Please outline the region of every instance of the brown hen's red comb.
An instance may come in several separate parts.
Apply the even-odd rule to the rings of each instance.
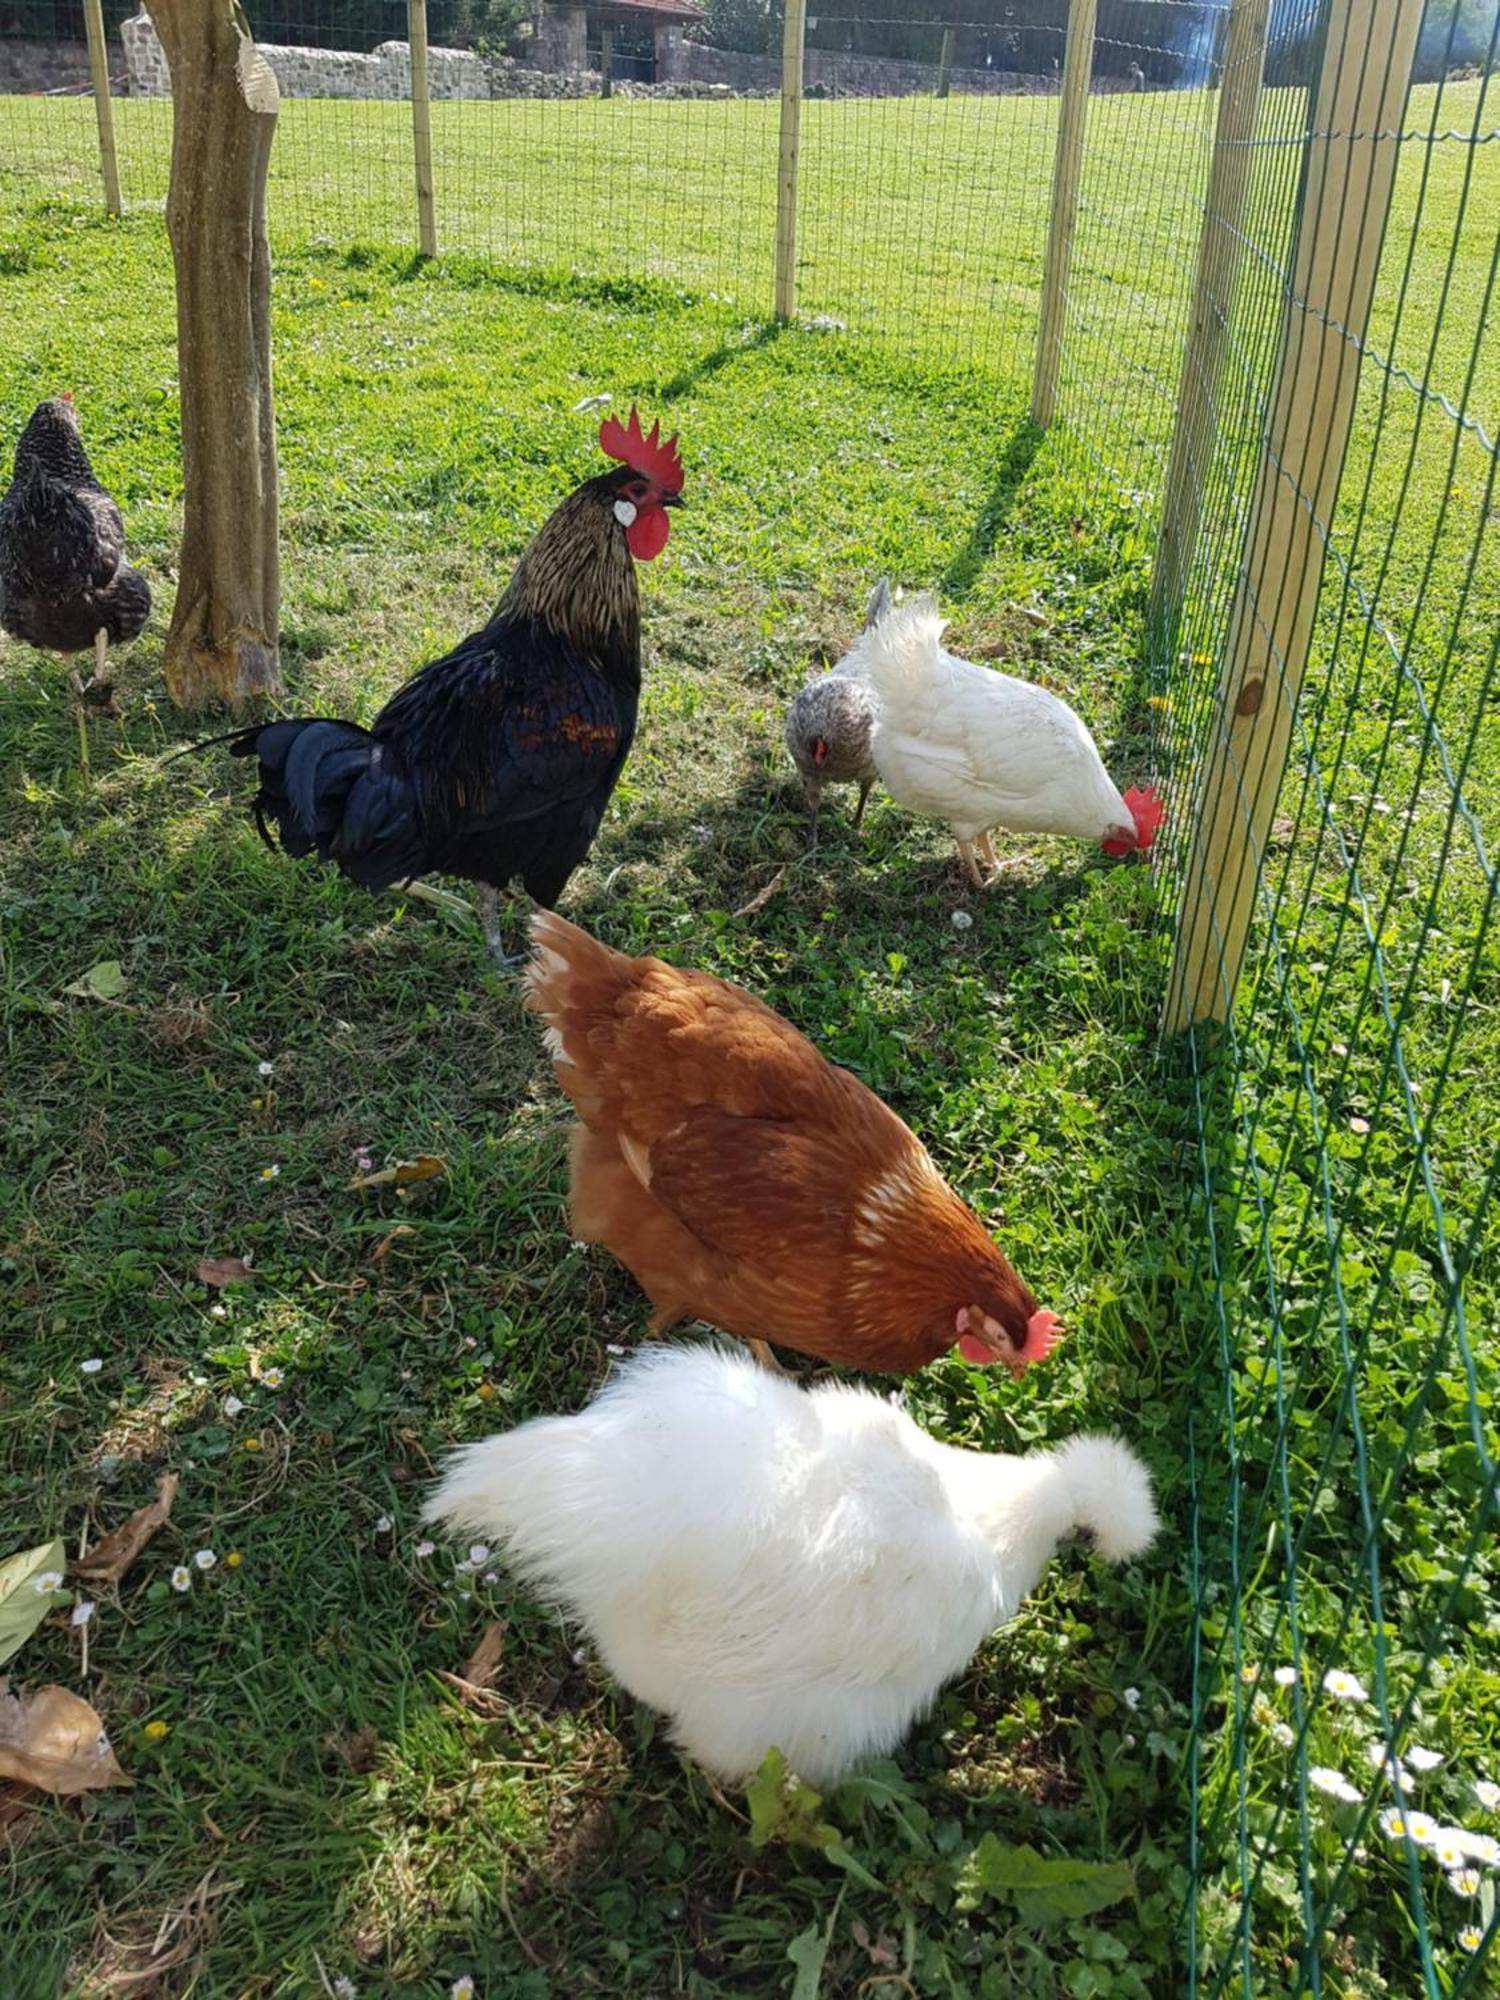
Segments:
[[[648,436],[644,434],[637,410],[632,406],[627,425],[622,425],[616,416],[606,419],[599,433],[600,446],[607,456],[625,463],[670,493],[681,492],[684,476],[675,434],[665,442],[661,441],[659,419]]]

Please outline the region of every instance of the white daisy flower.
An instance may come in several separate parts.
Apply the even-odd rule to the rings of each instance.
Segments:
[[[346,1974],[335,1979],[332,1983],[332,1991],[336,2000],[357,2000],[358,1989],[354,1981]]]
[[[224,1415],[231,1419],[236,1418],[244,1408],[244,1403],[237,1395],[231,1394],[225,1398],[223,1406]]]
[[[79,1364],[80,1372],[87,1376],[95,1375],[101,1372],[104,1364],[102,1358],[95,1357],[86,1359]]]
[[[1240,1668],[1240,1680],[1247,1685],[1253,1685],[1259,1680],[1260,1668],[1258,1664],[1246,1664]]]
[[[227,1318],[229,1309],[221,1302],[216,1302],[207,1309],[210,1316],[220,1320]]]
[[[281,1168],[279,1164],[272,1164],[260,1170],[259,1179],[264,1182],[272,1181],[280,1176]]]
[[[1478,1894],[1482,1879],[1479,1871],[1472,1867],[1462,1867],[1448,1871],[1447,1877],[1448,1883],[1453,1892],[1461,1896],[1470,1897]]]
[[[1427,1846],[1433,1841],[1439,1830],[1436,1822],[1428,1815],[1418,1812],[1406,1812],[1391,1807],[1380,1812],[1379,1825],[1387,1838],[1396,1841],[1406,1840],[1421,1846]]]
[[[257,1074],[263,1078],[270,1078],[274,1073],[274,1064],[268,1060],[261,1060],[257,1065]]]
[[[1283,1722],[1278,1721],[1271,1726],[1270,1734],[1273,1740],[1279,1747],[1289,1748],[1295,1743],[1295,1732],[1290,1726]]]
[[[951,914],[950,921],[953,928],[960,933],[970,930],[973,926],[974,919],[968,911],[961,909],[955,909]]]
[[[1473,1786],[1475,1797],[1482,1808],[1490,1812],[1500,1811],[1500,1785],[1485,1779],[1475,1779]]]
[[[392,1531],[393,1523],[389,1515],[383,1514],[374,1522],[374,1532],[378,1535],[386,1535]]]
[[[1363,1794],[1347,1780],[1342,1773],[1329,1767],[1314,1766],[1309,1768],[1308,1779],[1313,1788],[1323,1794],[1343,1803],[1360,1803]]]
[[[1431,1845],[1431,1852],[1441,1867],[1450,1873],[1462,1867],[1466,1858],[1461,1844],[1455,1836],[1454,1828],[1439,1827]]]
[[[172,1589],[181,1594],[189,1592],[192,1587],[192,1573],[186,1565],[177,1565],[171,1573],[170,1581]]]
[[[1462,1951],[1471,1954],[1476,1953],[1482,1942],[1482,1934],[1477,1927],[1469,1926],[1458,1931],[1456,1941]]]
[[[471,1567],[478,1568],[488,1561],[491,1553],[489,1547],[481,1543],[471,1544],[468,1550],[468,1561]]]
[[[1276,1685],[1283,1687],[1290,1687],[1296,1685],[1298,1680],[1298,1673],[1296,1667],[1289,1665],[1281,1665],[1274,1670],[1273,1679]]]
[[[429,1557],[434,1553],[436,1545],[432,1540],[422,1540],[416,1544],[414,1552],[417,1558],[422,1559]]]
[[[1141,1702],[1141,1694],[1139,1689],[1133,1686],[1126,1688],[1123,1692],[1122,1698],[1129,1709],[1133,1712],[1138,1710]]]
[[[96,1608],[94,1602],[87,1600],[79,1600],[74,1604],[70,1617],[70,1622],[73,1627],[82,1628],[90,1622]]]
[[[1454,1832],[1458,1840],[1465,1858],[1487,1868],[1500,1867],[1500,1841],[1491,1835],[1455,1827]]]
[[[450,2000],[474,2000],[475,1990],[475,1982],[471,1974],[463,1974],[451,1984],[449,1991]]]
[[[1324,1674],[1322,1685],[1325,1691],[1339,1700],[1355,1703],[1366,1703],[1369,1699],[1368,1692],[1356,1676],[1341,1669],[1331,1669]]]
[[[272,1366],[262,1370],[259,1378],[264,1387],[276,1390],[283,1386],[284,1378],[283,1370],[276,1366]]]
[[[216,1554],[211,1548],[202,1548],[194,1553],[193,1562],[196,1568],[204,1573],[216,1566],[218,1559]]]
[[[1405,1761],[1409,1767],[1420,1774],[1426,1774],[1440,1767],[1444,1761],[1441,1754],[1418,1745],[1409,1745],[1404,1753]]]
[[[61,1572],[53,1570],[43,1573],[34,1580],[33,1587],[35,1594],[49,1596],[59,1593],[64,1587],[64,1578]]]

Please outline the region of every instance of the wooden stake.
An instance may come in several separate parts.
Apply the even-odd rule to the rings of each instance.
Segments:
[[[1333,0],[1308,139],[1295,258],[1251,511],[1241,578],[1230,623],[1213,734],[1198,784],[1195,835],[1187,869],[1165,1019],[1169,1031],[1206,1018],[1227,1020],[1240,974],[1268,836],[1283,777],[1323,572],[1327,526],[1333,519],[1355,403],[1361,357],[1400,149],[1387,135],[1399,129],[1423,9],[1415,0]]]
[[[1032,423],[1044,430],[1052,420],[1066,311],[1066,301],[1076,220],[1086,115],[1094,47],[1096,0],[1070,0],[1055,156],[1052,195],[1031,408]]]
[[[1178,609],[1195,550],[1204,485],[1213,449],[1213,411],[1243,255],[1243,219],[1262,92],[1269,0],[1234,0],[1224,43],[1217,120],[1173,437],[1165,486],[1153,584],[1151,631],[1156,635],[1168,629]]]
[[[434,186],[432,163],[426,0],[408,0],[408,13],[415,173],[420,255],[430,258],[437,256]]]
[[[115,217],[123,214],[108,72],[108,54],[102,12],[102,0],[84,0],[84,14],[96,115],[101,170],[107,212]]]
[[[954,48],[954,30],[949,26],[943,32],[939,60],[936,93],[937,99],[947,99],[950,93],[951,76]]]
[[[806,0],[786,0],[783,38],[777,222],[775,253],[775,312],[778,320],[790,320],[796,308],[796,249],[798,176],[806,11]]]
[[[608,99],[612,97],[614,47],[614,33],[613,26],[607,23],[601,27],[601,83],[600,94],[601,98]]]

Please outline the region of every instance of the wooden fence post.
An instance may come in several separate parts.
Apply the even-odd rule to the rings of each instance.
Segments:
[[[606,23],[601,26],[601,83],[600,94],[601,98],[608,99],[612,97],[614,51],[614,30],[612,24]]]
[[[954,50],[954,30],[949,26],[943,30],[939,59],[937,80],[935,96],[939,99],[947,99],[950,93],[951,75]]]
[[[1233,0],[1223,50],[1216,126],[1171,449],[1164,489],[1153,584],[1151,630],[1154,636],[1168,629],[1177,613],[1195,550],[1204,485],[1213,450],[1213,410],[1243,256],[1243,219],[1262,92],[1269,0]]]
[[[408,0],[408,13],[415,173],[420,255],[430,258],[437,256],[434,187],[432,162],[426,0]]]
[[[108,72],[108,54],[102,12],[102,0],[84,0],[84,14],[96,115],[101,170],[107,212],[115,217],[123,214]]]
[[[1031,407],[1032,423],[1045,430],[1053,417],[1077,209],[1085,125],[1092,66],[1097,0],[1070,0],[1068,15],[1050,213]]]
[[[1418,0],[1330,0],[1327,34],[1306,147],[1295,255],[1246,539],[1245,557],[1230,623],[1214,721],[1202,768],[1164,1022],[1169,1032],[1203,1019],[1226,1019],[1232,1008],[1269,832],[1283,777],[1354,409],[1363,346],[1400,150],[1389,135],[1399,129],[1423,7]]]
[[[780,320],[790,320],[796,308],[796,242],[799,154],[806,11],[806,0],[786,0],[783,37],[775,265],[775,316]]]

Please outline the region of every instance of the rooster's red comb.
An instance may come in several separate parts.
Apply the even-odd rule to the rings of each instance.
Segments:
[[[632,406],[627,424],[622,425],[617,416],[606,419],[599,433],[600,446],[606,455],[630,466],[665,490],[674,494],[681,491],[684,477],[675,434],[665,442],[661,440],[659,419],[648,435],[644,433],[637,410]]]
[[[1140,850],[1148,850],[1165,815],[1165,802],[1152,786],[1143,789],[1131,788],[1124,793],[1124,801],[1131,812],[1137,831],[1137,845]]]

